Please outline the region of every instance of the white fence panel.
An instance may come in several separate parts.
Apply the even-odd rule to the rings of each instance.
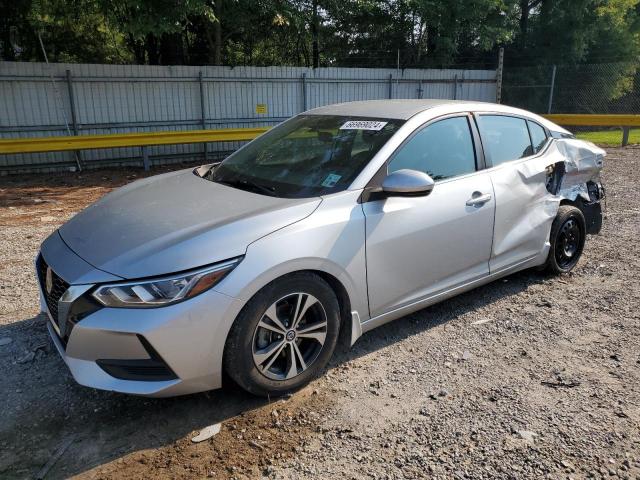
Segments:
[[[348,68],[257,67],[107,65],[0,62],[0,138],[38,137],[55,135],[96,134],[213,128],[236,128],[274,125],[307,109],[338,102],[391,98],[432,98],[494,101],[496,95],[495,70],[382,69]],[[0,156],[0,174],[9,172],[66,169],[76,164],[72,152]],[[142,164],[140,147],[81,151],[83,164],[87,167],[111,164]],[[153,163],[166,163],[203,157],[204,145],[151,146],[148,151]],[[219,158],[238,148],[242,142],[207,144],[210,158]]]

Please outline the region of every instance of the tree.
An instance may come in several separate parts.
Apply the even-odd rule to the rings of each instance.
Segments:
[[[120,29],[125,36],[130,49],[134,52],[137,63],[162,64],[176,64],[185,63],[185,35],[191,25],[191,18],[198,16],[203,17],[205,21],[211,22],[215,20],[215,15],[211,3],[207,0],[99,0],[103,10]]]
[[[44,61],[38,37],[40,33],[50,60],[56,62],[88,62],[121,63],[131,61],[132,57],[125,44],[123,34],[110,23],[97,2],[93,0],[37,0],[17,2],[10,0],[3,1],[1,7],[3,12],[9,12],[9,15],[0,15],[0,29],[2,33],[2,58],[7,60]]]
[[[0,16],[0,50],[5,60],[41,60],[37,36],[40,31],[53,60],[154,64],[186,64],[346,66],[395,66],[399,51],[401,67],[449,66],[459,64],[495,64],[498,47],[505,46],[507,64],[512,67],[536,64],[575,64],[613,58],[637,62],[639,41],[638,0],[22,0],[0,0],[5,15]],[[628,88],[631,72],[623,75],[627,82],[618,84],[623,91]]]

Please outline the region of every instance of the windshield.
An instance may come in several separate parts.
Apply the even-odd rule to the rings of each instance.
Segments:
[[[400,120],[339,116],[302,115],[294,117],[264,134],[229,157],[205,175],[206,179],[238,188],[266,195],[291,198],[303,198],[339,192],[347,188],[364,167],[404,122]]]

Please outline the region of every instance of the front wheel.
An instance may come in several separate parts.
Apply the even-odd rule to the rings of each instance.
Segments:
[[[311,273],[295,273],[274,281],[257,293],[242,310],[232,327],[225,346],[224,367],[227,374],[240,386],[251,393],[263,396],[278,396],[297,390],[318,376],[324,369],[329,361],[337,343],[340,325],[339,305],[335,294],[329,285],[320,277]]]
[[[551,247],[545,268],[549,273],[556,274],[567,273],[573,269],[578,262],[584,248],[586,233],[586,224],[584,216],[578,208],[570,205],[561,205],[557,215],[552,224],[550,235],[550,241]]]

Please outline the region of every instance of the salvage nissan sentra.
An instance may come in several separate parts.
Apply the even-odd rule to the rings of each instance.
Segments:
[[[328,363],[340,336],[353,344],[362,333],[404,315],[519,270],[536,267],[558,274],[571,271],[580,258],[587,234],[600,232],[603,191],[599,179],[605,153],[593,144],[575,139],[568,131],[535,114],[501,105],[456,101],[390,100],[346,103],[318,108],[295,116],[252,141],[220,163],[142,179],[114,191],[74,217],[44,241],[35,263],[41,291],[41,304],[52,339],[75,379],[82,385],[139,395],[169,396],[220,388],[224,372],[245,390],[258,395],[278,395],[297,390],[321,373]]]

